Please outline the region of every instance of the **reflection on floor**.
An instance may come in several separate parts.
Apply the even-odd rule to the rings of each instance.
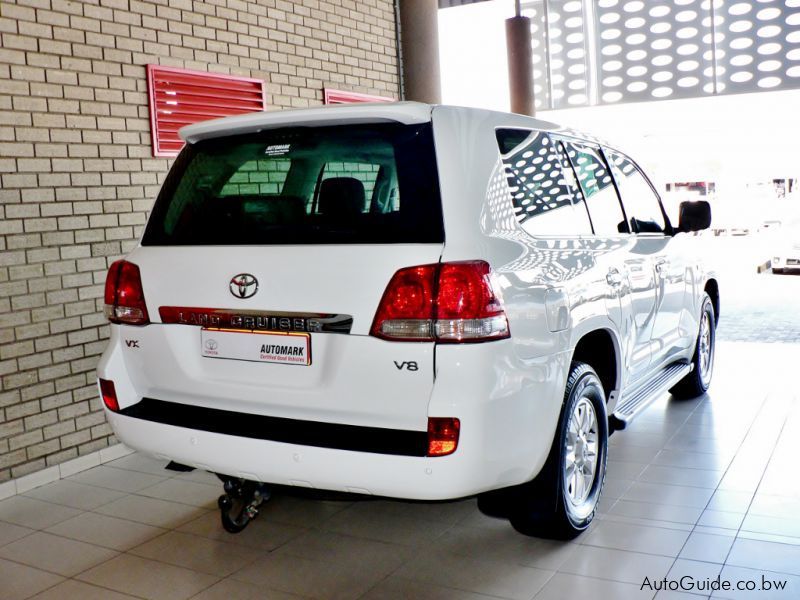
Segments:
[[[713,598],[800,598],[800,481],[796,445],[800,435],[800,396],[790,374],[800,366],[800,345],[726,343],[719,346],[715,383],[709,396],[690,402],[662,400],[635,422],[630,430],[612,436],[608,476],[599,518],[576,542],[560,543],[521,537],[502,521],[480,515],[473,500],[442,504],[419,504],[385,501],[318,501],[279,494],[244,532],[235,536],[222,532],[215,507],[221,487],[212,475],[197,472],[177,474],[162,470],[164,464],[136,454],[0,502],[0,599],[118,599],[127,598],[278,599],[305,598],[461,599],[684,598],[706,597],[654,590],[664,580],[700,581],[717,577],[760,590],[764,582],[786,582],[786,590],[714,592]]]

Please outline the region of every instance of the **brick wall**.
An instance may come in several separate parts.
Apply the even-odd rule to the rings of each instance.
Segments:
[[[103,448],[114,440],[101,412],[95,384],[95,367],[109,332],[101,313],[105,268],[135,245],[170,162],[151,157],[145,66],[151,63],[265,79],[270,110],[321,104],[323,86],[393,97],[398,96],[394,9],[391,0],[338,1],[214,0],[0,0],[0,310],[0,482]]]

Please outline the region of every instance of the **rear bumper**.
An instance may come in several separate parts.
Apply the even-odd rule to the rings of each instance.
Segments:
[[[465,453],[433,458],[390,455],[324,448],[233,436],[152,422],[107,411],[108,419],[121,441],[130,447],[162,459],[175,461],[209,471],[276,484],[421,500],[442,500],[466,496],[486,489],[486,478]]]
[[[237,432],[235,418],[226,425],[208,425],[210,419],[153,418],[142,398],[152,395],[171,404],[202,411],[201,404],[187,401],[186,394],[175,397],[160,396],[143,384],[134,384],[120,344],[111,343],[98,368],[98,377],[114,380],[122,411],[105,413],[120,441],[146,454],[215,472],[269,483],[417,500],[445,500],[463,497],[528,481],[539,472],[549,453],[559,415],[571,352],[524,360],[518,359],[511,339],[489,343],[437,348],[436,378],[425,416],[459,418],[461,426],[458,448],[452,455],[437,457],[419,456],[424,452],[406,450],[428,436],[421,428],[382,429],[373,425],[355,427],[320,417],[302,418],[302,426],[322,427],[312,434],[305,430],[293,438],[282,429],[283,421],[298,422],[294,416],[266,410],[258,415],[232,413],[246,421]],[[400,451],[387,450],[387,446],[357,446],[368,436],[399,433]],[[352,428],[362,441],[347,440],[347,444],[320,443],[333,427],[338,433]],[[373,391],[377,402],[387,392],[379,387]],[[237,405],[220,399],[218,405],[233,408]]]

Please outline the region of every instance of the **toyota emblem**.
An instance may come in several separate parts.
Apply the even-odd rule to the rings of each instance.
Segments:
[[[236,297],[244,299],[252,297],[258,291],[258,281],[253,275],[246,273],[240,273],[231,278],[229,285],[230,292]]]
[[[218,347],[218,343],[216,340],[212,339],[207,339],[205,343],[206,348],[211,351],[215,351]]]

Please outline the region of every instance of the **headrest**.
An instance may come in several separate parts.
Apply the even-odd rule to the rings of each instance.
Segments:
[[[365,192],[363,184],[360,180],[352,177],[338,177],[323,180],[320,188],[319,199],[319,213],[337,218],[357,215],[363,212],[365,201]]]

